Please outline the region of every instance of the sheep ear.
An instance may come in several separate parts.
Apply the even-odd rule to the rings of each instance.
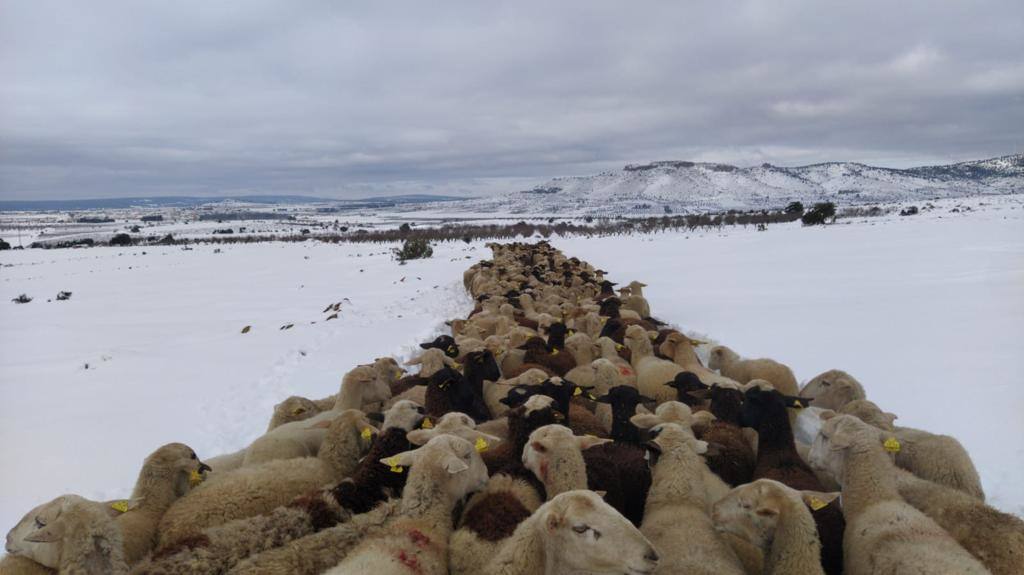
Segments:
[[[489,446],[493,446],[501,442],[503,438],[475,430],[466,430],[470,432],[461,437],[475,443],[474,444],[478,446],[478,450],[485,449]]]
[[[408,451],[402,452],[387,458],[380,459],[379,462],[384,465],[391,467],[411,467],[417,458],[419,449],[415,449]]]
[[[643,429],[647,429],[655,426],[662,422],[658,416],[648,413],[643,414],[638,414],[631,417],[630,422],[637,427]]]
[[[50,524],[43,527],[27,535],[22,540],[35,543],[49,543],[59,541],[64,537],[64,526],[63,522],[54,521]]]
[[[410,359],[404,362],[404,365],[408,366],[421,365],[423,360],[423,356],[421,355]]]
[[[701,440],[696,440],[694,443],[694,449],[695,453],[700,454],[706,454],[709,448],[709,444],[705,441]]]
[[[822,411],[817,415],[822,421],[826,421],[831,419],[837,415],[835,411],[828,409]]]
[[[761,504],[756,508],[755,512],[758,516],[767,517],[774,517],[779,515],[779,511],[777,508],[763,504]]]
[[[603,444],[612,442],[612,439],[604,438],[599,438],[595,436],[588,435],[586,436],[579,436],[575,438],[578,446],[581,450],[585,450]]]
[[[605,498],[607,494],[607,490],[598,490],[593,492],[603,499]]]
[[[407,440],[414,445],[423,445],[430,441],[436,434],[436,429],[415,429],[407,433]]]
[[[460,458],[454,455],[446,456],[442,465],[447,472],[453,475],[469,469],[469,465]]]
[[[636,407],[636,413],[642,415],[652,414],[651,413],[651,411],[642,404],[638,404]]]
[[[655,402],[656,400],[652,398],[646,396],[640,395],[637,396],[638,401],[646,403]]]

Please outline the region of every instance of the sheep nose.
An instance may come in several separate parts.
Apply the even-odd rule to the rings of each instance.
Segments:
[[[650,548],[644,557],[647,560],[654,563],[658,562],[660,558],[657,552],[652,548]]]

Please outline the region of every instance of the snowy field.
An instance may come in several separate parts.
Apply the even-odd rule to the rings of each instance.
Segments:
[[[472,304],[461,288],[461,272],[476,259],[490,256],[480,243],[438,245],[433,259],[398,267],[382,246],[307,243],[214,246],[0,252],[0,456],[7,471],[0,480],[0,527],[9,528],[33,505],[67,491],[98,499],[128,496],[143,457],[163,443],[182,440],[205,458],[240,447],[264,430],[273,404],[293,393],[319,398],[336,391],[342,374],[354,365],[385,354],[407,359],[416,344],[443,329],[442,321],[465,314]],[[655,316],[730,345],[743,355],[772,357],[791,365],[801,381],[829,368],[845,368],[864,383],[871,399],[900,416],[898,424],[954,435],[964,443],[977,463],[991,504],[1024,516],[1024,485],[1017,476],[1024,468],[1024,389],[1015,381],[1024,364],[1024,196],[981,201],[970,214],[937,210],[920,216],[872,218],[816,230],[780,224],[763,233],[748,229],[626,237],[552,239],[557,247],[610,271],[613,281],[643,280]],[[338,319],[327,321],[324,307],[343,301]],[[74,292],[70,302],[46,302],[62,290]],[[24,306],[8,302],[23,292],[37,299]]]

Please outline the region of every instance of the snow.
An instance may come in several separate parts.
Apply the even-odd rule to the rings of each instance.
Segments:
[[[479,243],[438,245],[433,259],[398,266],[384,246],[309,242],[214,246],[5,251],[0,254],[0,457],[7,471],[0,480],[0,525],[12,526],[33,505],[69,491],[97,499],[127,497],[142,459],[159,445],[176,440],[189,444],[204,458],[237,449],[264,430],[273,405],[293,393],[318,398],[335,392],[345,370],[385,354],[407,359],[416,345],[442,330],[444,320],[466,314],[472,303],[460,285],[463,269],[490,253]],[[815,229],[792,224],[771,226],[764,233],[749,229],[600,238],[551,238],[556,247],[611,271],[612,280],[644,280],[655,316],[728,344],[746,356],[770,357],[788,363],[803,381],[829,368],[845,368],[864,383],[871,399],[900,416],[898,424],[951,434],[964,443],[979,468],[992,505],[1024,516],[1024,485],[1014,475],[1024,468],[1023,389],[1011,379],[1024,369],[1024,196],[970,200],[972,212],[950,213],[953,202],[914,217],[877,217]],[[339,318],[328,322],[322,309],[345,298]],[[74,292],[70,302],[45,301],[62,289]],[[37,299],[19,306],[8,301],[24,291]]]

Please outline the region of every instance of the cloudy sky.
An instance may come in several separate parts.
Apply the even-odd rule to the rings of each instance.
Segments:
[[[0,0],[0,200],[191,194],[293,193],[333,197],[356,197],[394,193],[486,193],[515,189],[557,175],[585,174],[653,159],[680,159],[794,165],[831,160],[851,160],[897,167],[991,157],[1024,150],[1024,2],[971,0],[626,2],[580,1],[451,2],[219,1]]]

